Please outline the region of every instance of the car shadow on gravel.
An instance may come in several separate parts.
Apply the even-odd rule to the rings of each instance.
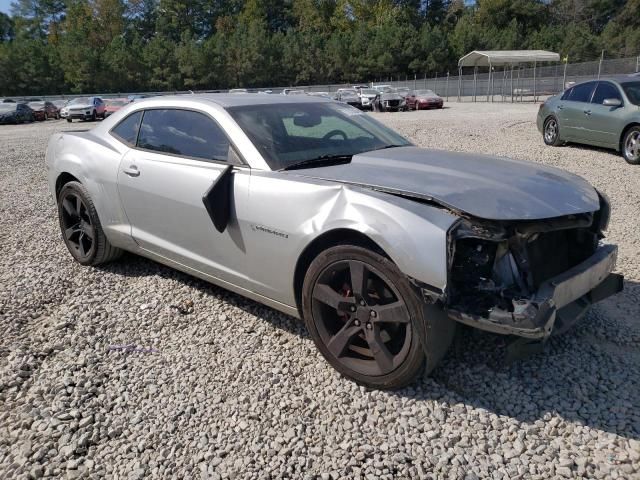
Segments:
[[[450,351],[429,378],[424,379],[417,387],[398,391],[396,395],[409,396],[417,400],[430,399],[444,400],[451,405],[461,403],[529,423],[539,420],[547,421],[557,415],[565,421],[584,425],[628,438],[640,439],[640,329],[627,320],[640,318],[640,283],[625,281],[625,291],[593,307],[587,316],[563,335],[550,338],[544,345],[543,351],[509,364],[506,360],[506,348],[512,338],[491,334],[468,328],[461,328]]]
[[[545,343],[543,352],[510,363],[506,363],[506,350],[511,338],[460,326],[452,348],[431,375],[390,394],[415,400],[444,402],[451,407],[459,403],[530,423],[559,416],[566,421],[574,422],[629,438],[640,439],[640,330],[619,319],[620,314],[640,319],[640,283],[626,281],[624,292],[598,305],[579,323],[563,335],[551,338]],[[157,276],[180,282],[206,295],[212,295],[265,321],[278,328],[303,337],[309,337],[304,323],[263,305],[191,276],[138,256],[127,254],[123,260],[97,267],[105,272],[132,277]]]

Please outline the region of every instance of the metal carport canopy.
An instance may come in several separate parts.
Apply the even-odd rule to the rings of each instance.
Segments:
[[[483,67],[507,65],[526,63],[559,61],[561,56],[557,53],[540,50],[514,50],[512,51],[473,51],[460,58],[458,65],[460,68],[465,67]]]

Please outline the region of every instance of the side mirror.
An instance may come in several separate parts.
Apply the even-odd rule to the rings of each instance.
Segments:
[[[603,101],[603,105],[605,106],[612,107],[618,107],[622,106],[622,103],[620,99],[616,98],[608,98]]]

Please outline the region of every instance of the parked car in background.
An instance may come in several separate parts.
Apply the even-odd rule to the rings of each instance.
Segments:
[[[235,94],[239,94],[248,93],[248,90],[245,88],[234,88],[236,89],[231,89],[227,92],[230,93]]]
[[[149,95],[141,94],[132,94],[127,97],[127,99],[131,102],[137,101],[141,99],[147,98],[151,97]]]
[[[360,98],[362,109],[371,110],[373,109],[373,102],[376,97],[379,93],[377,90],[370,88],[364,88],[359,89],[358,94]]]
[[[0,100],[0,103],[15,103],[17,102],[13,99],[7,98]]]
[[[408,110],[416,110],[436,108],[443,108],[444,99],[431,90],[424,89],[422,90],[415,90],[405,97]]]
[[[318,92],[308,92],[307,95],[315,97],[321,97],[330,99],[334,99],[333,98],[329,93],[329,92],[320,91]]]
[[[411,89],[410,89],[407,87],[397,87],[395,90],[398,94],[404,98],[411,93]]]
[[[352,89],[339,89],[336,95],[335,99],[341,102],[346,103],[357,108],[361,108],[362,104],[361,100],[356,91]]]
[[[29,107],[33,110],[35,120],[42,121],[49,119],[49,118],[60,119],[60,112],[53,102],[47,101],[33,101],[28,103]]]
[[[391,90],[394,88],[390,85],[384,84],[381,84],[377,85],[372,85],[371,88],[379,92],[388,91],[386,90]]]
[[[307,93],[303,90],[297,89],[292,89],[286,88],[282,90],[281,94],[284,95],[303,95]]]
[[[104,100],[105,106],[105,118],[119,110],[123,107],[130,103],[132,103],[126,98],[112,98]]]
[[[31,122],[35,120],[34,113],[26,103],[4,102],[0,104],[0,124],[17,124],[27,122]]]
[[[49,189],[56,203],[61,234],[71,258],[82,265],[99,265],[131,251],[216,284],[303,320],[321,355],[343,375],[371,388],[401,388],[424,371],[431,372],[448,351],[458,323],[500,334],[540,340],[564,331],[583,316],[591,305],[622,290],[624,277],[614,273],[618,247],[600,242],[608,225],[610,208],[607,198],[579,176],[547,165],[475,154],[421,149],[372,117],[350,106],[326,99],[306,96],[212,94],[163,97],[132,103],[88,132],[55,132],[45,152]]]
[[[72,100],[63,108],[64,116],[68,122],[72,122],[73,119],[90,120],[94,121],[98,118],[105,118],[106,114],[105,104],[101,98],[97,97],[79,97]]]
[[[559,95],[551,97],[541,104],[537,116],[537,125],[546,145],[557,146],[565,142],[572,142],[608,148],[621,152],[625,160],[631,164],[640,164],[640,79],[633,75],[629,75],[579,83]]]
[[[61,117],[62,117],[62,113],[61,110],[68,104],[69,100],[67,99],[59,99],[57,100],[52,100],[52,102],[58,109]]]
[[[392,88],[386,88],[385,90],[378,93],[373,102],[373,110],[377,112],[396,112],[405,110],[406,106],[405,99]]]

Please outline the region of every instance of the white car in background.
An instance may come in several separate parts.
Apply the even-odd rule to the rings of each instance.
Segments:
[[[104,119],[106,116],[106,106],[103,100],[98,97],[77,97],[70,101],[61,111],[61,117],[66,118],[67,122],[72,122],[73,119],[90,120],[94,121],[98,118]]]

